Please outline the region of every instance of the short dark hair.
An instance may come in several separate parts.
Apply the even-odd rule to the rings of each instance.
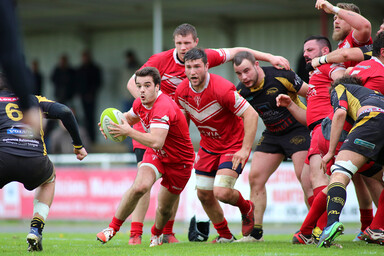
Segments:
[[[352,11],[356,13],[361,14],[360,10],[358,6],[352,3],[337,3],[337,7],[341,8],[342,9]]]
[[[383,47],[384,49],[384,31],[378,34],[373,42],[372,56],[379,57],[380,55],[380,51]]]
[[[202,59],[203,63],[206,64],[207,64],[207,56],[204,50],[205,49],[197,48],[193,48],[187,52],[184,57],[184,58],[185,63],[186,61]]]
[[[196,29],[193,25],[186,23],[185,23],[180,25],[174,30],[173,34],[173,38],[175,38],[175,36],[179,35],[184,36],[182,37],[189,35],[190,33],[195,41],[197,40],[197,33]]]
[[[305,39],[304,44],[309,41],[313,40],[317,40],[315,41],[320,44],[322,48],[324,47],[328,47],[330,52],[331,50],[332,52],[332,47],[330,42],[328,38],[324,36],[320,35],[312,35]]]
[[[253,54],[252,54],[248,51],[241,51],[236,54],[233,59],[233,64],[237,66],[239,66],[243,61],[245,59],[249,60],[251,63],[255,63],[256,61],[256,59]]]
[[[10,89],[8,87],[8,83],[6,78],[3,72],[0,71],[0,91],[2,91],[6,89]]]
[[[159,72],[156,68],[152,67],[145,67],[141,69],[136,71],[135,74],[135,83],[137,77],[142,77],[151,76],[155,85],[159,85],[160,88],[161,80],[160,74]]]
[[[363,82],[362,79],[357,76],[353,75],[352,76],[348,74],[336,79],[331,85],[333,86],[331,87],[332,89],[335,88],[337,85],[342,84],[354,84],[358,85],[363,86]]]

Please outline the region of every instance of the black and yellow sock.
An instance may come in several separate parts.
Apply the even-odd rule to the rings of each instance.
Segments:
[[[262,225],[260,224],[255,224],[253,229],[250,235],[256,239],[258,239],[262,238],[263,234],[263,232]]]
[[[34,217],[32,221],[31,222],[31,227],[37,228],[40,235],[42,234],[43,229],[45,225],[44,219],[43,221],[42,219],[38,217]]]
[[[346,198],[346,189],[344,184],[337,182],[329,185],[328,189],[327,198],[327,213],[328,217],[327,222],[327,227],[331,225],[335,222],[338,222],[342,210],[345,204]]]

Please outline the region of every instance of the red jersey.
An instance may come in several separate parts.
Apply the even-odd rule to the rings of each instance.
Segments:
[[[179,60],[177,56],[176,48],[174,48],[151,56],[145,64],[140,68],[147,67],[154,67],[158,69],[161,77],[161,91],[167,95],[174,99],[174,95],[177,87],[186,77],[185,71],[185,67],[184,63]],[[210,69],[211,68],[222,64],[228,61],[229,57],[229,51],[225,49],[205,49],[207,56]]]
[[[142,101],[138,98],[134,101],[133,106],[129,112],[134,117],[139,117],[146,132],[150,132],[150,128],[160,128],[167,129],[168,133],[163,148],[159,150],[154,150],[162,163],[176,163],[193,164],[194,160],[195,154],[189,133],[189,128],[184,115],[176,104],[171,98],[159,91],[157,98],[151,109],[146,108],[141,102]]]
[[[176,91],[176,101],[179,106],[190,118],[195,124],[199,130],[201,137],[200,146],[207,150],[217,153],[229,149],[237,150],[241,148],[244,135],[244,126],[241,116],[250,105],[245,99],[238,94],[234,85],[226,79],[214,74],[208,74],[206,84],[203,90],[199,92],[195,91],[190,84],[188,79],[185,79],[179,86]]]
[[[307,110],[306,114],[307,120],[307,125],[311,130],[323,119],[330,113],[334,110],[331,105],[329,89],[331,85],[332,81],[331,76],[332,72],[341,69],[345,69],[341,66],[336,64],[324,64],[315,69],[312,74],[309,81],[309,88],[306,96],[307,102]]]
[[[381,92],[379,93],[384,94],[384,65],[378,58],[374,57],[373,57],[369,60],[363,61],[354,67],[350,73],[350,75],[355,75],[361,78],[363,82],[364,87]]]
[[[348,48],[359,47],[366,45],[369,45],[373,43],[372,38],[370,38],[367,42],[363,43],[360,42],[356,40],[353,36],[353,31],[355,30],[352,30],[342,42],[341,40],[338,44],[338,49],[344,48]],[[359,63],[360,62],[352,61],[348,61],[343,63],[346,68],[351,67],[352,65],[352,67]]]

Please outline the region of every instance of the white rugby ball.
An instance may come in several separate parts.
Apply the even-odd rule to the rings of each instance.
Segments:
[[[110,134],[110,129],[107,127],[112,126],[111,121],[116,124],[120,124],[123,122],[120,120],[125,119],[123,120],[127,121],[125,117],[122,112],[115,108],[106,108],[102,113],[100,119],[101,128],[102,128],[108,139],[109,139],[116,142],[121,142],[126,139],[127,136],[123,136],[113,137],[116,135]]]

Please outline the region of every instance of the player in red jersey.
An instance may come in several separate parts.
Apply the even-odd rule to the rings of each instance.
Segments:
[[[252,201],[244,199],[239,191],[234,189],[235,181],[241,173],[249,156],[256,133],[258,114],[243,97],[238,94],[234,85],[222,77],[208,73],[208,64],[206,52],[202,49],[194,48],[185,54],[185,70],[188,80],[184,80],[176,90],[175,98],[177,103],[186,115],[187,120],[192,120],[200,131],[201,136],[200,147],[194,167],[196,171],[196,184],[198,197],[219,235],[213,242],[218,243],[227,243],[235,240],[229,229],[222,209],[219,205],[219,201],[239,207],[242,214],[242,235],[249,235],[253,228],[254,216],[253,217],[254,207]]]
[[[186,78],[184,62],[184,56],[187,51],[197,46],[199,41],[195,27],[186,23],[178,26],[173,33],[175,48],[153,55],[149,59],[141,68],[149,66],[155,67],[159,70],[161,77],[161,89],[163,93],[173,98],[177,86]],[[208,57],[209,67],[217,66],[231,60],[236,53],[241,50],[249,50],[260,60],[268,61],[276,67],[289,69],[289,63],[285,58],[253,50],[247,48],[237,47],[238,48],[215,49],[205,49]],[[149,203],[149,195],[145,195],[139,202],[137,208],[132,214],[131,233],[129,244],[139,244],[141,241],[143,222]],[[173,232],[173,227],[174,219],[176,214],[177,206],[171,219],[167,224],[164,230],[164,243],[171,243],[178,242]],[[142,159],[144,153],[145,147],[133,141],[138,164]],[[138,96],[133,75],[126,85],[128,89],[135,98]],[[142,126],[139,124],[133,127],[143,132]]]
[[[359,8],[355,5],[351,3],[338,3],[337,6],[334,6],[327,1],[323,0],[317,0],[315,6],[318,9],[323,9],[327,13],[334,14],[333,32],[332,39],[336,41],[339,41],[338,48],[347,48],[358,47],[366,45],[372,44],[371,33],[371,25],[369,21],[360,14]],[[347,67],[354,66],[358,63],[349,61],[343,64]]]
[[[149,67],[136,71],[135,76],[137,88],[140,94],[140,98],[136,99],[131,110],[124,114],[128,122],[123,121],[121,125],[113,124],[111,133],[117,136],[125,135],[130,137],[147,147],[142,162],[132,187],[124,194],[113,219],[108,228],[97,234],[97,239],[103,243],[107,242],[114,236],[128,216],[132,213],[140,198],[151,189],[156,180],[162,177],[161,186],[158,197],[158,206],[156,212],[155,223],[151,230],[152,234],[150,247],[162,244],[161,236],[164,227],[171,216],[173,208],[190,177],[193,163],[195,155],[192,143],[190,139],[188,125],[182,112],[172,99],[160,91],[160,84],[161,80],[159,72],[155,68]],[[146,132],[139,132],[130,126],[140,121]],[[105,135],[100,127],[101,132]]]

